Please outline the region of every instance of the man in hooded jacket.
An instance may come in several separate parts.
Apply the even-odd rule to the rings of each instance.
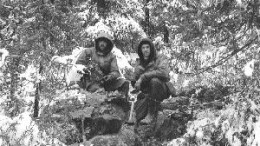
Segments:
[[[129,82],[122,78],[118,68],[116,56],[111,52],[114,46],[113,40],[111,35],[103,31],[99,31],[97,37],[95,40],[95,47],[89,48],[84,49],[76,61],[76,64],[88,65],[89,61],[89,60],[93,61],[98,64],[98,66],[104,76],[103,78],[104,82],[87,80],[84,76],[79,83],[79,86],[84,89],[91,92],[94,92],[99,89],[103,87],[107,91],[113,91],[117,90],[124,93],[127,96],[129,89]]]
[[[146,38],[140,41],[137,51],[139,58],[137,65],[133,74],[131,77],[132,84],[136,89],[142,91],[138,96],[138,101],[136,105],[136,120],[142,123],[148,124],[152,122],[156,118],[158,111],[159,106],[161,101],[167,98],[171,95],[174,95],[175,90],[170,82],[169,69],[169,63],[167,57],[161,54],[157,54],[154,45],[150,39]]]

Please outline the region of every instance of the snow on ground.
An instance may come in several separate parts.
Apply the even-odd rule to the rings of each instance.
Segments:
[[[83,75],[84,74],[79,74],[78,71],[85,72],[82,70],[86,67],[83,65],[78,64],[76,65],[74,64],[66,76],[66,81],[68,85],[73,82],[75,82],[80,81],[80,80]]]

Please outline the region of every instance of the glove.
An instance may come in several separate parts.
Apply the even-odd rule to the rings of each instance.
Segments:
[[[138,90],[142,89],[141,88],[141,84],[142,80],[140,79],[138,79],[135,84],[135,88]]]
[[[81,74],[85,74],[89,75],[90,73],[88,69],[86,68],[82,69],[84,70],[77,70],[77,73]]]
[[[90,74],[90,72],[88,68],[84,68],[83,71],[85,74]]]
[[[112,75],[107,75],[103,77],[104,82],[105,81],[108,81],[112,79]]]
[[[126,68],[125,71],[124,76],[127,80],[132,81],[134,80],[134,71],[132,69]]]

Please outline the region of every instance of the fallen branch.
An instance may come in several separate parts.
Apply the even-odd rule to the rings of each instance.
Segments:
[[[204,107],[208,106],[207,107],[211,106],[209,107],[222,107],[226,104],[221,101],[214,101],[203,103],[199,103],[190,105],[189,100],[188,98],[183,98],[183,100],[175,101],[163,102],[161,103],[161,107],[162,109],[171,110],[176,110],[182,108],[191,108],[200,107],[200,108]]]

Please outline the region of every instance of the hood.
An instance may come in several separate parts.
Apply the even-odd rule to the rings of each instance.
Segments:
[[[97,38],[95,40],[95,45],[96,51],[102,53],[104,55],[108,55],[106,54],[110,53],[114,46],[113,41],[112,42],[113,38],[112,35],[109,34],[103,31],[99,32],[98,33]],[[103,51],[100,50],[97,44],[98,44],[98,41],[102,39],[105,39],[106,40],[108,44],[106,49]]]
[[[148,64],[148,63],[156,58],[156,52],[154,44],[153,44],[151,39],[147,38],[145,38],[141,40],[138,46],[138,48],[137,52],[139,56],[140,60],[140,63],[143,65]],[[148,61],[144,61],[144,59],[143,54],[141,50],[141,46],[144,44],[148,44],[147,43],[150,45],[151,53],[150,51],[150,56]]]

